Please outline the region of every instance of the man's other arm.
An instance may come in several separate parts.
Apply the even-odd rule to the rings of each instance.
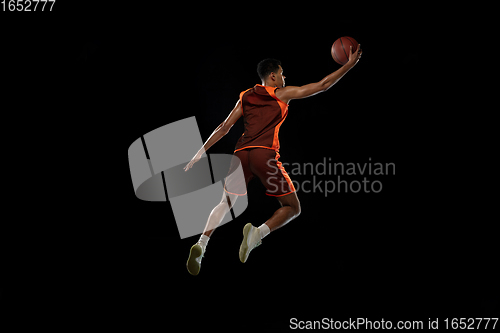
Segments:
[[[235,106],[226,119],[216,128],[208,139],[192,159],[185,167],[184,170],[186,171],[192,167],[201,157],[205,151],[206,151],[228,133],[231,128],[242,115],[242,108],[241,103],[239,99]]]

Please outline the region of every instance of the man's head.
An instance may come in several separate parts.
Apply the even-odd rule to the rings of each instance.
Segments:
[[[263,60],[258,64],[257,69],[258,74],[261,80],[263,85],[274,86],[282,88],[285,86],[285,76],[283,76],[283,70],[281,66],[281,62],[278,60],[269,58]]]

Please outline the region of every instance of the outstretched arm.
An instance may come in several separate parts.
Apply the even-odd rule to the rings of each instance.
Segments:
[[[184,170],[186,171],[192,167],[194,163],[198,162],[205,151],[207,150],[217,142],[224,136],[228,133],[231,128],[242,115],[242,110],[241,103],[239,99],[234,108],[226,119],[216,128],[208,139],[189,163],[185,166]]]
[[[302,86],[290,86],[276,90],[276,96],[281,100],[286,103],[293,99],[299,99],[306,98],[327,90],[340,80],[350,69],[354,67],[359,60],[362,53],[360,43],[357,49],[354,53],[351,46],[349,60],[346,64],[336,71],[330,74],[318,82],[309,84]]]

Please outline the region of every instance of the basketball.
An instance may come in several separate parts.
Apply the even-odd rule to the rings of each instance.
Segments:
[[[345,65],[349,60],[350,46],[352,46],[352,51],[353,53],[357,50],[358,44],[354,38],[350,37],[341,37],[336,40],[333,44],[331,49],[331,53],[334,61],[341,65]]]

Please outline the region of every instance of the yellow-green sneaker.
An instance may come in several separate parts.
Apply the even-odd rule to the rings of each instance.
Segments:
[[[190,250],[190,254],[186,264],[188,272],[193,275],[198,275],[201,268],[201,261],[203,257],[204,252],[203,248],[200,244],[196,243],[196,244],[192,246]]]
[[[250,223],[247,223],[243,229],[243,235],[244,237],[240,247],[239,254],[240,261],[245,264],[251,251],[262,243],[260,233],[261,232]]]

